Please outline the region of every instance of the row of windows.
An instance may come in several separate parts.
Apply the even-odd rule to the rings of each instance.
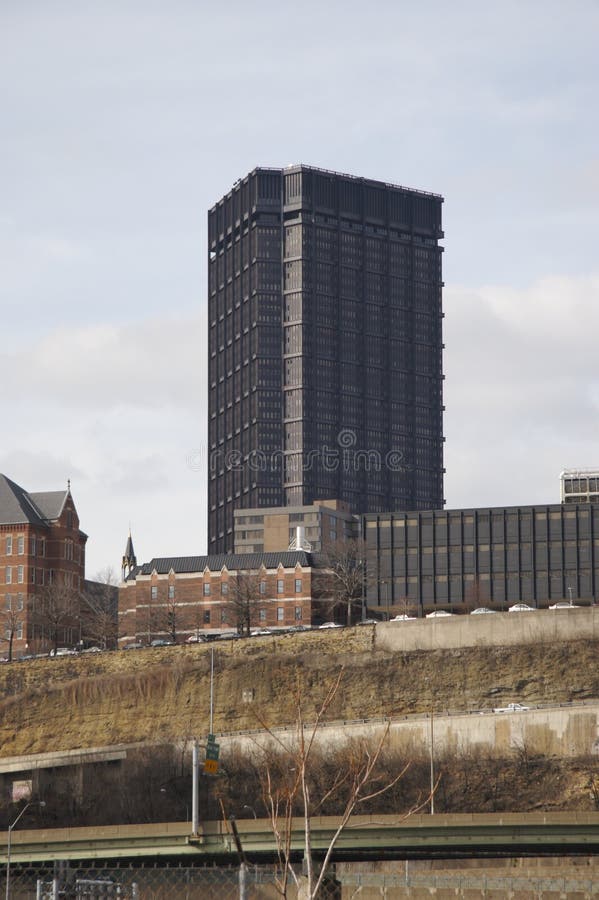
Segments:
[[[6,626],[5,631],[5,640],[9,641],[12,637],[22,641],[23,635],[23,623],[19,621],[13,631],[10,626]]]
[[[204,625],[214,624],[219,621],[223,625],[228,624],[231,617],[231,611],[226,607],[222,607],[215,609],[206,608],[202,612],[202,619]],[[285,621],[285,607],[277,607],[276,614],[276,618],[279,623]],[[267,619],[267,610],[264,608],[258,608],[258,618],[260,623],[266,623]],[[302,607],[294,607],[294,619],[298,622],[302,621]]]
[[[25,555],[25,535],[19,535],[15,536],[11,535],[6,535],[5,540],[5,555],[9,556],[15,553],[18,555]],[[46,548],[46,543],[45,538],[38,538],[34,535],[31,535],[29,541],[29,553],[33,556],[45,556]]]
[[[22,611],[24,608],[24,598],[22,593],[19,593],[15,595],[7,594],[5,596],[5,611]]]
[[[220,589],[220,596],[226,596],[229,594],[229,586],[227,582],[222,582],[214,586]],[[205,597],[212,595],[213,584],[207,582],[203,584],[202,592]],[[267,581],[261,580],[258,584],[258,593],[264,596],[267,592]],[[277,579],[277,594],[285,594],[285,583],[284,579]],[[158,600],[158,585],[152,585],[150,589],[150,596],[152,600]],[[173,601],[176,597],[175,590],[175,585],[168,585],[168,599]],[[301,593],[302,589],[302,578],[294,580],[295,593]],[[243,532],[241,536],[245,536]]]
[[[24,568],[23,564],[18,566],[7,566],[5,569],[5,583],[10,584],[15,582],[18,583],[24,583]],[[14,581],[12,580],[14,575]]]
[[[37,569],[32,566],[29,570],[29,582],[32,584],[42,586],[46,584],[50,585],[55,582],[55,574],[54,569]],[[21,565],[17,566],[9,566],[5,567],[5,577],[4,581],[7,585],[16,583],[21,584],[25,583],[25,567]],[[70,572],[65,572],[62,576],[64,586],[80,588],[80,576]]]

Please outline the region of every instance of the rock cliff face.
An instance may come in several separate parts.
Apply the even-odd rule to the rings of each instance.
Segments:
[[[436,710],[465,710],[498,706],[515,700],[528,704],[599,698],[599,671],[596,665],[599,641],[590,640],[512,647],[492,647],[395,653],[375,649],[372,627],[358,627],[341,631],[262,637],[207,645],[171,647],[4,664],[0,669],[0,756],[7,756],[139,741],[167,741],[207,733],[209,724],[211,652],[214,656],[214,731],[220,733],[260,727],[261,720],[275,726],[293,721],[298,691],[308,720],[343,667],[342,685],[329,711],[329,719],[354,719],[428,711],[433,703]]]

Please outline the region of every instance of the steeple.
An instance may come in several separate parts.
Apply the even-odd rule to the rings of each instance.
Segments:
[[[127,577],[137,565],[137,562],[132,539],[131,532],[129,529],[129,534],[124,555],[122,559],[122,580],[124,581]]]

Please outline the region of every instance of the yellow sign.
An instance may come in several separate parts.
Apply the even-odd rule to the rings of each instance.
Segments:
[[[204,773],[210,775],[216,775],[218,772],[218,767],[219,765],[218,760],[210,759],[206,759],[204,763]]]

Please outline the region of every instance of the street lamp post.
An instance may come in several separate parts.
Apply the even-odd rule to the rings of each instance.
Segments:
[[[28,808],[33,805],[37,805],[41,807],[45,807],[45,801],[29,801],[23,808],[12,823],[8,825],[7,848],[6,879],[6,892],[5,894],[6,900],[10,900],[10,875],[11,853],[11,847],[12,831]]]

